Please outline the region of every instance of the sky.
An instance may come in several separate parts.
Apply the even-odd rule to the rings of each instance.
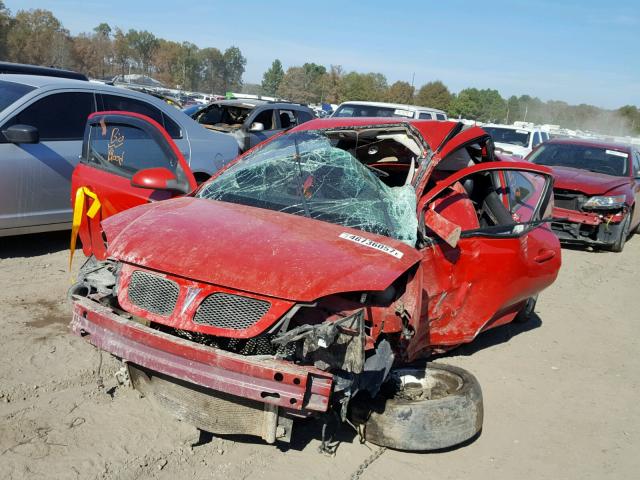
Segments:
[[[371,0],[367,1],[327,0],[308,2],[288,0],[253,1],[135,0],[3,0],[14,15],[18,9],[40,8],[51,10],[72,34],[90,31],[101,22],[127,29],[147,30],[162,38],[195,43],[201,48],[238,46],[247,60],[244,82],[258,83],[275,58],[280,59],[285,68],[309,62],[340,65],[347,71],[384,73],[389,83],[404,80],[418,87],[429,81],[441,80],[454,92],[469,87],[497,89],[503,97],[527,94],[546,100],[562,100],[572,104],[586,103],[606,108],[615,108],[628,104],[640,105],[640,0],[541,0],[531,1],[403,0]]]

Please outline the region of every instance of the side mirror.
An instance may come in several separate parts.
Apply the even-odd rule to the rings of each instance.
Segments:
[[[144,188],[148,189],[174,191],[187,194],[189,191],[189,186],[179,182],[173,172],[165,168],[160,167],[158,168],[151,168],[140,170],[133,175],[130,182],[133,187]]]
[[[39,132],[37,128],[29,125],[16,124],[2,131],[4,136],[8,142],[16,144],[34,144],[39,143]]]
[[[264,124],[259,122],[255,122],[251,124],[249,131],[252,132],[259,132],[264,131]]]

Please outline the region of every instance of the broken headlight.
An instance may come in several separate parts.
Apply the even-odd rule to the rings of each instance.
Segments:
[[[583,205],[583,209],[617,209],[621,208],[625,206],[625,195],[618,195],[616,196],[595,196],[588,199]]]

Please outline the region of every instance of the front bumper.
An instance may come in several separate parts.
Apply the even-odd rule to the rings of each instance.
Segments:
[[[203,387],[235,396],[281,407],[295,415],[306,416],[315,412],[327,412],[332,389],[333,376],[314,367],[298,365],[264,356],[254,357],[241,355],[202,345],[164,333],[118,315],[106,307],[88,298],[73,296],[73,316],[70,326],[71,332],[84,338],[96,347],[133,364]]]
[[[561,222],[552,222],[551,227],[562,243],[571,244],[579,244],[595,246],[608,246],[615,243],[619,235],[619,229],[622,228],[620,223],[624,217],[624,212],[606,215],[599,213],[581,212],[563,208],[555,207],[553,210],[553,219],[564,220]]]

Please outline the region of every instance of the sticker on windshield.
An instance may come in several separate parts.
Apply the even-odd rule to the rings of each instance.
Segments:
[[[619,157],[628,158],[628,153],[612,150],[607,149],[605,154],[617,156]]]
[[[356,235],[344,232],[339,235],[339,237],[359,244],[371,248],[378,250],[393,256],[399,259],[403,257],[404,253],[387,245]]]
[[[409,111],[410,110],[399,109],[395,109],[394,111],[394,115],[406,117],[413,118],[413,112]]]

